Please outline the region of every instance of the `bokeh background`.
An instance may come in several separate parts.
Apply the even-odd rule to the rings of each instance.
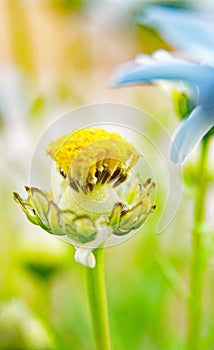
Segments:
[[[60,241],[27,222],[12,197],[12,190],[23,192],[23,185],[28,184],[30,165],[35,146],[43,133],[56,119],[75,108],[93,103],[112,102],[127,104],[143,109],[157,118],[171,135],[179,122],[170,95],[159,87],[149,86],[115,89],[108,86],[113,71],[118,64],[132,59],[140,52],[150,53],[159,48],[172,49],[152,28],[139,25],[135,20],[137,14],[148,1],[21,0],[0,0],[0,350],[86,350],[93,349],[93,339],[86,297],[84,278],[84,267],[75,263],[73,257],[74,251],[73,247]],[[175,218],[165,231],[159,235],[155,234],[156,221],[155,214],[133,238],[118,246],[106,249],[106,277],[112,340],[115,350],[160,350],[184,350],[187,331],[187,302],[186,298],[190,280],[191,242],[191,230],[193,215],[193,198],[192,171],[198,154],[195,150],[184,168],[184,183],[181,203]],[[214,241],[213,203],[214,187],[211,182],[208,193],[205,236],[207,267],[204,277],[203,322],[203,339],[204,349],[214,349],[214,310],[213,301],[214,279]],[[170,4],[214,13],[214,5],[211,1],[174,1]],[[214,175],[213,148],[210,154],[210,176]],[[163,137],[153,130],[159,140]]]

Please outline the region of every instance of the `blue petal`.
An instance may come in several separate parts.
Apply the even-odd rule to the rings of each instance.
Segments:
[[[210,77],[210,79],[208,79],[201,84],[199,88],[200,88],[200,97],[201,105],[203,105],[204,112],[205,110],[207,114],[214,114],[214,81],[213,77]]]
[[[203,137],[214,125],[214,109],[212,114],[207,114],[201,105],[194,109],[194,110],[189,117],[182,122],[179,127],[174,136],[174,140],[172,145],[171,154],[171,159],[173,163],[179,164],[184,162],[187,157],[196,145],[200,142]]]
[[[157,62],[147,65],[143,65],[137,68],[131,69],[119,75],[115,80],[114,85],[122,85],[134,83],[140,83],[149,82],[157,80],[168,80],[177,81],[181,80],[189,83],[196,84],[204,86],[206,82],[211,80],[214,81],[214,68],[193,63],[185,61],[177,61],[173,62]]]
[[[147,6],[144,13],[139,20],[140,23],[150,25],[156,28],[167,42],[168,41],[172,46],[183,49],[196,55],[201,58],[207,58],[211,57],[214,58],[214,17],[182,9],[157,6]]]

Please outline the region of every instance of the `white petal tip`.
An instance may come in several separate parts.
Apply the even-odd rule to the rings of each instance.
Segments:
[[[173,164],[174,163],[175,165],[179,165],[184,163],[186,159],[186,155],[180,154],[182,153],[178,153],[177,149],[174,149],[176,148],[172,146],[170,157],[170,158]]]
[[[81,247],[77,249],[74,257],[76,262],[88,267],[93,268],[95,267],[96,263],[95,257],[94,256],[90,249],[85,248]]]

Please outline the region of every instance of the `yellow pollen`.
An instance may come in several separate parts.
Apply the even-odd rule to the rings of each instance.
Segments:
[[[137,153],[133,144],[128,142],[117,133],[98,128],[85,128],[87,129],[76,130],[70,134],[61,136],[50,144],[47,153],[56,163],[59,170],[66,178],[68,177],[71,185],[74,189],[80,185],[80,188],[85,187],[86,192],[89,185],[91,191],[96,184],[104,184],[111,180],[111,182],[118,180],[125,181],[125,177],[131,167],[135,165],[139,156]]]

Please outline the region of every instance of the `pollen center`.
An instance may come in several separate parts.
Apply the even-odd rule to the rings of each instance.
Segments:
[[[81,191],[86,194],[93,193],[94,199],[98,201],[106,196],[107,187],[103,185],[109,185],[116,187],[127,179],[130,168],[134,166],[139,156],[132,143],[128,142],[116,132],[110,132],[106,130],[98,128],[87,128],[85,129],[77,130],[67,135],[63,135],[49,145],[47,153],[56,163],[59,171],[68,180],[71,187],[77,192]]]
[[[93,190],[90,194],[91,199],[98,202],[102,202],[106,200],[110,195],[111,190],[110,189],[109,185],[105,185],[97,184],[99,185],[95,186]]]

